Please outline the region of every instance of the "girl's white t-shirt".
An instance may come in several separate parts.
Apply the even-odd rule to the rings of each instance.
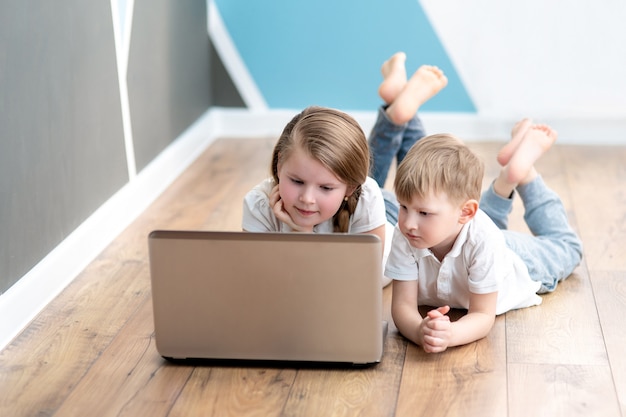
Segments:
[[[288,225],[278,220],[269,204],[269,196],[275,184],[272,178],[268,178],[260,183],[244,196],[242,229],[249,232],[289,232],[293,231]],[[350,218],[348,233],[355,234],[368,232],[386,223],[385,206],[381,191],[377,184],[372,178],[368,177],[364,184],[355,211]],[[320,224],[315,226],[313,232],[318,233],[333,233],[332,218]]]

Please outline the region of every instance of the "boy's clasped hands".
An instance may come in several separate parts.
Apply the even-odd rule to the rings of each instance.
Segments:
[[[425,352],[430,353],[436,353],[444,351],[448,348],[452,335],[452,328],[450,318],[447,314],[450,310],[450,306],[443,306],[436,309],[430,310],[423,319],[418,329],[422,347]]]

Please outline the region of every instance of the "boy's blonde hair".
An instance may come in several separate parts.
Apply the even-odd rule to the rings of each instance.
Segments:
[[[398,199],[405,202],[411,201],[414,197],[425,198],[431,193],[437,194],[444,192],[453,203],[461,204],[470,199],[479,200],[481,192],[484,172],[484,164],[470,149],[457,138],[450,134],[435,134],[420,139],[408,152],[406,156],[397,168],[394,184],[395,193]]]
[[[273,151],[271,166],[271,172],[275,182],[278,183],[278,165],[291,156],[294,149],[304,150],[309,156],[318,161],[349,187],[355,190],[343,203],[333,218],[334,231],[344,233],[348,231],[350,217],[355,211],[361,191],[361,186],[367,179],[370,163],[370,155],[366,137],[359,124],[350,116],[335,109],[313,106],[305,109],[294,117],[285,127]]]

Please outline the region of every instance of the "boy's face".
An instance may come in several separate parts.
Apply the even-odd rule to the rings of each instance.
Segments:
[[[445,193],[431,194],[424,198],[413,197],[410,201],[399,201],[400,205],[398,225],[402,233],[407,239],[412,247],[420,249],[430,249],[438,256],[444,257],[452,247],[463,225],[460,221],[462,213],[461,205],[452,203]]]

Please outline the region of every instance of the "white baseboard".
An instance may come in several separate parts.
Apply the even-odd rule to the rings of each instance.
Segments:
[[[162,193],[199,155],[217,137],[212,128],[219,124],[212,112],[208,111],[185,131],[152,162],[106,202],[34,267],[16,283],[0,296],[0,351],[12,341],[47,304],[51,301],[114,239]]]
[[[427,133],[453,133],[464,141],[495,140],[508,141],[511,129],[518,118],[490,117],[469,113],[439,113],[427,112],[420,115]],[[626,116],[622,118],[566,118],[558,117],[536,120],[540,123],[547,123],[556,129],[559,134],[558,143],[565,144],[594,145],[626,145]],[[264,137],[269,136],[278,137],[286,123],[300,111],[295,109],[257,110],[222,108],[213,108],[220,125],[220,135],[230,137]],[[354,117],[362,127],[367,136],[371,130],[376,120],[376,111],[345,111]]]

